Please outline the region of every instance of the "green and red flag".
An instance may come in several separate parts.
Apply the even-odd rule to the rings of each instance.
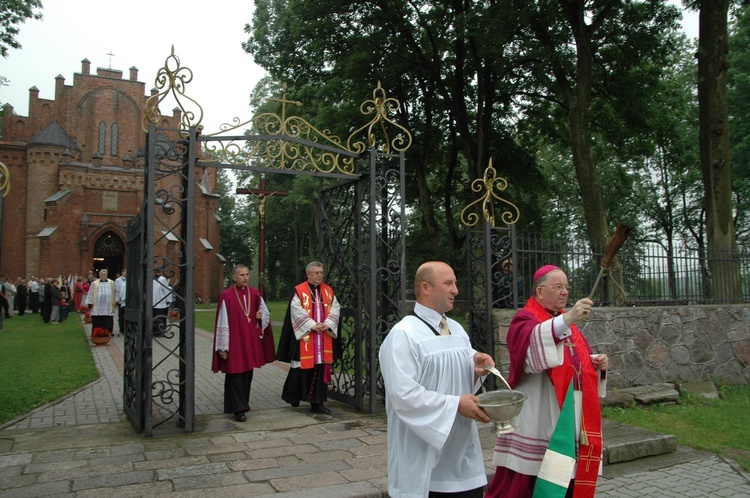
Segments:
[[[564,498],[572,477],[576,462],[575,445],[575,420],[573,383],[571,379],[556,426],[542,462],[533,493],[533,498]]]

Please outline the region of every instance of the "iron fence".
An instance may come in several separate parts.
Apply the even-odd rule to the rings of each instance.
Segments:
[[[714,252],[709,259],[700,251],[680,243],[671,248],[661,244],[631,240],[626,241],[594,295],[597,305],[610,306],[630,306],[750,303],[750,248],[740,247],[736,253],[721,254]],[[533,274],[536,269],[545,264],[554,264],[561,267],[569,278],[571,302],[589,295],[599,272],[604,247],[593,249],[585,242],[546,238],[532,235],[518,235],[512,265],[508,267],[505,288],[497,291],[509,293],[517,292],[519,307],[530,297]],[[723,265],[731,269],[730,278],[717,278],[715,270]],[[510,297],[506,302],[507,307],[513,307]],[[516,285],[507,285],[510,280]]]

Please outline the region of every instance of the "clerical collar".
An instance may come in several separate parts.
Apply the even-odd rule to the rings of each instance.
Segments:
[[[563,312],[559,311],[554,311],[550,310],[543,306],[542,305],[536,297],[533,297],[532,300],[529,300],[528,304],[533,300],[537,307],[544,310],[550,317],[554,318],[558,316]]]
[[[315,285],[309,282],[308,283],[308,284],[312,292],[313,291],[318,290],[320,287],[320,285]]]

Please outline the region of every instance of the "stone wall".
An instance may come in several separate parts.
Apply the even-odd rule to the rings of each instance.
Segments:
[[[589,320],[580,327],[595,352],[608,354],[610,360],[608,387],[622,388],[666,382],[713,381],[731,384],[750,384],[750,305],[696,306],[614,308],[596,308]],[[508,368],[508,357],[505,338],[514,310],[494,310],[493,316],[495,327],[495,359],[505,373]]]

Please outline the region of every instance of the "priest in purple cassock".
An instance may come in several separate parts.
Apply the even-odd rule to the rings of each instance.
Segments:
[[[254,369],[262,366],[275,360],[272,331],[270,324],[270,314],[266,305],[258,290],[248,285],[249,271],[245,265],[238,265],[234,268],[232,277],[234,285],[222,292],[218,301],[217,308],[212,369],[216,373],[220,371],[225,373],[224,396],[224,413],[234,413],[235,421],[246,421],[245,412],[249,411],[249,398]],[[270,356],[269,349],[266,345],[270,341]]]

